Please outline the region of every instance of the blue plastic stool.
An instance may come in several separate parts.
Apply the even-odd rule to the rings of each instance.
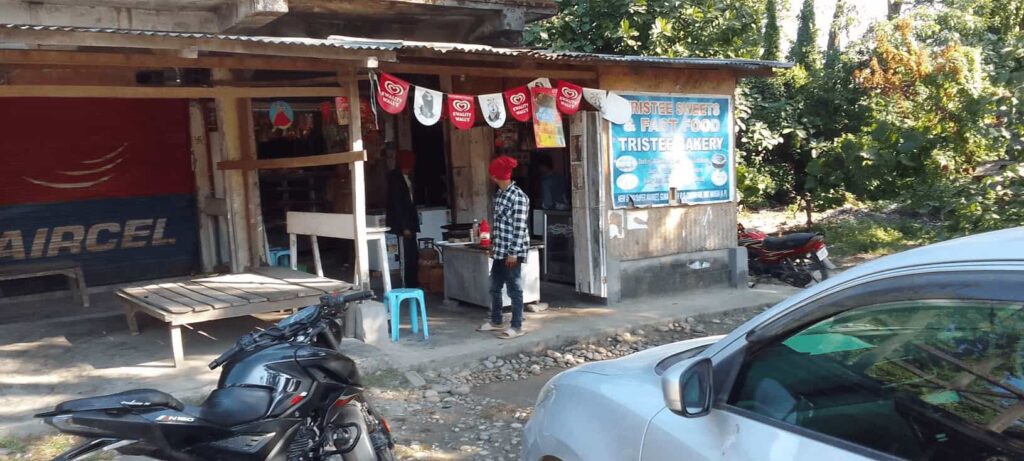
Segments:
[[[419,316],[422,315],[423,336],[424,340],[429,339],[428,320],[423,290],[416,288],[401,288],[391,290],[384,294],[385,304],[390,314],[391,324],[391,340],[396,343],[399,339],[399,330],[401,306],[403,301],[408,300],[413,303],[418,303],[418,306],[410,304],[411,327],[414,334],[419,332]]]
[[[275,247],[269,249],[268,262],[271,266],[287,267],[290,266],[290,249],[286,248]]]

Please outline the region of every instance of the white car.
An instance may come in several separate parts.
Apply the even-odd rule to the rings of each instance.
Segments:
[[[532,419],[526,424],[522,457],[525,461],[812,460],[913,459],[917,460],[998,461],[1024,458],[1024,226],[940,243],[864,264],[795,295],[754,318],[724,337],[694,339],[651,349],[621,359],[587,364],[556,375],[540,392]]]

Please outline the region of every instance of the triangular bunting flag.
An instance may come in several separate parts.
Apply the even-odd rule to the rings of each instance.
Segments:
[[[488,125],[494,128],[500,128],[505,124],[506,118],[505,106],[503,100],[503,93],[495,93],[493,94],[479,95],[478,98],[480,104],[481,110]]]
[[[583,94],[582,87],[565,81],[559,81],[557,88],[557,106],[560,113],[567,115],[574,115],[579,109]]]
[[[387,73],[382,72],[379,77],[377,101],[385,112],[392,114],[398,114],[404,109],[408,98],[409,88],[410,84],[407,82]]]
[[[603,117],[613,123],[620,125],[627,123],[632,117],[632,111],[629,101],[613,92],[609,91],[606,98],[602,113]]]
[[[523,86],[504,91],[505,99],[508,107],[508,111],[515,120],[522,122],[528,121],[531,117],[530,98],[529,91],[526,86]]]
[[[606,90],[587,88],[583,88],[583,98],[596,109],[599,111],[603,110],[607,93]]]
[[[449,116],[453,124],[459,129],[465,130],[472,128],[475,122],[475,116],[476,114],[474,100],[473,96],[464,95],[448,94],[448,109]]]
[[[418,86],[416,86],[415,90],[413,107],[415,116],[420,123],[427,126],[431,126],[437,123],[442,115],[443,93]]]

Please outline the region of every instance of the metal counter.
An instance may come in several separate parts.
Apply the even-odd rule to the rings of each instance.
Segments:
[[[464,244],[438,244],[443,249],[444,267],[444,292],[446,300],[451,299],[490,308],[490,279],[491,259],[485,250],[474,245]],[[540,259],[539,250],[542,245],[531,245],[526,260],[522,268],[522,286],[524,294],[524,305],[540,301]],[[510,306],[512,302],[503,288],[503,298],[504,306]]]

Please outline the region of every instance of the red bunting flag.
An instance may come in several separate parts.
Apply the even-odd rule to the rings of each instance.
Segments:
[[[459,129],[465,130],[472,128],[475,122],[476,111],[475,110],[475,97],[467,95],[447,94],[448,108],[448,113],[453,124]]]
[[[387,73],[382,72],[379,77],[379,86],[377,98],[379,104],[384,111],[391,114],[398,114],[404,109],[408,99],[410,84],[407,82]]]
[[[579,109],[583,93],[582,87],[565,81],[559,81],[557,87],[557,107],[560,112],[566,115],[574,115]]]
[[[508,113],[516,120],[523,122],[530,120],[531,116],[530,99],[529,93],[526,86],[523,86],[511,89],[504,92],[506,102],[508,106]]]

